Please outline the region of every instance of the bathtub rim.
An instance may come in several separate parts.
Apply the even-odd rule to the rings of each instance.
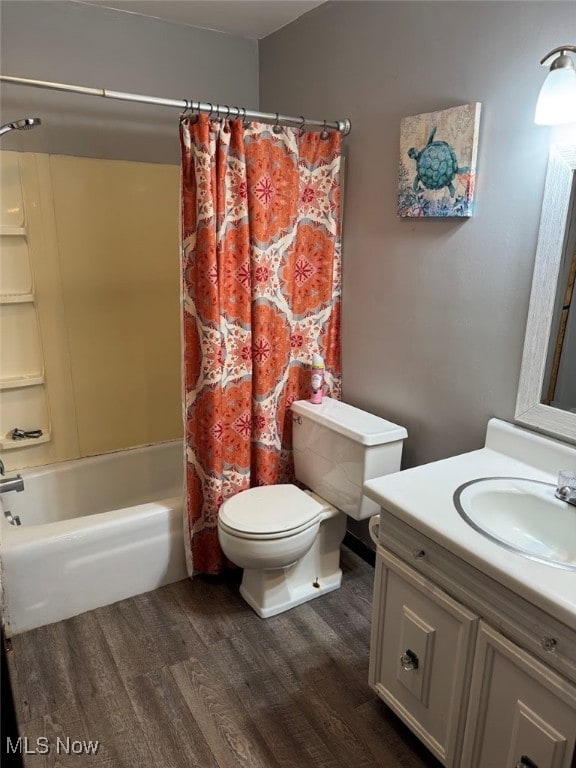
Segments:
[[[40,547],[47,539],[54,541],[71,539],[76,536],[87,535],[96,532],[104,527],[110,528],[121,527],[131,524],[133,518],[137,516],[140,520],[153,519],[160,512],[168,512],[182,509],[183,497],[179,495],[134,505],[69,519],[37,524],[15,526],[9,523],[3,513],[0,528],[2,535],[0,542],[0,560],[8,551],[27,545],[32,546],[37,543]]]

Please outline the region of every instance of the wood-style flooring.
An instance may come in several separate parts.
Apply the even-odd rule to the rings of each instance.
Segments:
[[[84,766],[88,768],[385,768],[424,768],[439,765],[371,690],[367,684],[373,568],[345,547],[342,554],[343,587],[274,618],[260,620],[238,595],[239,574],[180,582],[13,638],[8,658],[19,730],[29,751],[49,743],[48,754],[27,754],[24,759],[25,767]],[[65,754],[66,739],[100,741],[97,754]]]

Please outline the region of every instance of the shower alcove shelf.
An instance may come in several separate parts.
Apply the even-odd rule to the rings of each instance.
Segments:
[[[31,259],[31,238],[28,230],[20,163],[18,153],[1,152],[2,202],[0,212],[0,320],[1,347],[0,352],[0,450],[5,451],[21,449],[49,442],[51,438],[50,417],[44,370],[44,358],[40,333]],[[40,438],[12,439],[11,434],[14,427],[43,430]]]

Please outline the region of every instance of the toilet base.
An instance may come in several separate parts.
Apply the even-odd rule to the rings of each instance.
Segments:
[[[296,563],[286,568],[266,570],[245,569],[239,593],[261,618],[267,618],[288,610],[310,600],[338,589],[341,585],[342,573],[340,566],[340,545],[346,532],[346,515],[332,507],[326,511],[326,518],[321,522],[317,537],[309,551]]]

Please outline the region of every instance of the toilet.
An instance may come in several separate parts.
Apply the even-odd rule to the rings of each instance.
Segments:
[[[244,570],[240,593],[261,618],[270,617],[338,588],[341,584],[340,545],[346,531],[346,515],[360,521],[379,513],[377,504],[361,494],[365,480],[399,471],[403,444],[408,432],[405,428],[331,398],[324,398],[322,404],[313,404],[308,401],[296,401],[292,404],[294,461],[296,478],[307,490],[288,484],[255,487],[235,495],[223,503],[219,511],[218,534],[221,547],[227,558]]]

